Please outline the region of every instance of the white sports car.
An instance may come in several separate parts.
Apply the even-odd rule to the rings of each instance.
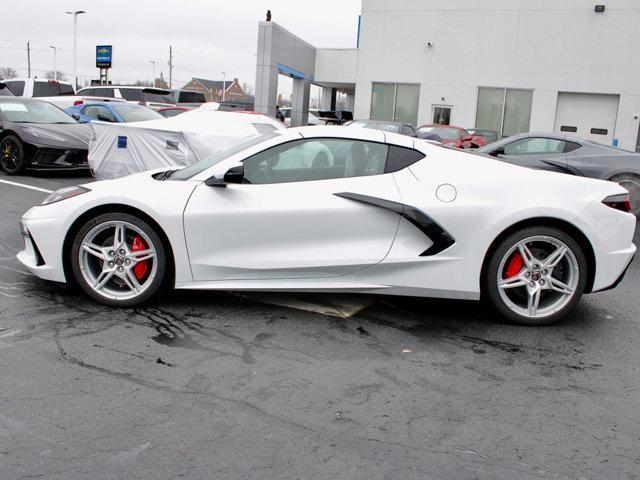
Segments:
[[[505,316],[522,324],[546,324],[561,318],[573,308],[582,294],[611,288],[620,281],[635,252],[632,240],[636,223],[626,190],[614,183],[528,169],[433,145],[413,138],[373,130],[332,127],[307,127],[277,131],[252,139],[191,166],[172,170],[165,169],[58,190],[21,218],[26,247],[17,257],[35,275],[51,281],[77,283],[90,297],[112,306],[132,306],[148,300],[164,284],[180,289],[356,292],[466,299],[486,298]]]

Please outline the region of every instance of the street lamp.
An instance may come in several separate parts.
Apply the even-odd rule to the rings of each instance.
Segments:
[[[78,11],[66,11],[65,14],[70,14],[74,16],[74,27],[73,31],[74,39],[74,50],[73,54],[74,72],[73,71],[74,77],[74,83],[76,91],[78,87],[77,74],[77,19],[78,15],[79,15],[87,12],[80,10]]]
[[[48,46],[53,49],[54,53],[54,80],[58,80],[57,61],[57,47],[52,45]]]
[[[150,61],[148,62],[152,63],[153,74],[152,75],[152,86],[155,87],[155,81],[156,77],[155,76],[155,72],[156,62],[154,61]]]
[[[223,91],[222,98],[223,102],[225,101],[226,97],[226,73],[224,72],[222,72],[223,76]]]

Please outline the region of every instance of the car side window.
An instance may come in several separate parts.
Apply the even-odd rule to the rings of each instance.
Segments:
[[[108,98],[112,98],[113,96],[113,89],[109,88],[96,88],[94,91],[93,95]]]
[[[317,138],[298,140],[279,145],[258,153],[244,160],[244,171],[245,183],[260,184],[282,183],[343,178],[384,174],[389,146],[384,144],[348,139]]]
[[[559,154],[564,153],[565,147],[565,143],[563,140],[548,138],[538,137],[536,138],[525,138],[505,145],[504,150],[506,155],[520,155],[543,154]]]
[[[389,173],[398,171],[424,158],[425,156],[422,152],[409,148],[392,145],[389,147],[386,165],[385,168],[385,173]]]
[[[407,125],[403,125],[402,128],[402,133],[403,135],[414,136],[416,135],[415,130],[411,127]]]
[[[87,106],[83,111],[83,115],[96,119],[97,119],[99,114],[101,114],[107,117],[112,121],[115,121],[115,118],[113,114],[110,110],[103,106],[94,105],[92,106]]]
[[[564,152],[567,153],[574,151],[581,147],[581,145],[577,143],[569,141],[566,141],[565,144]]]
[[[25,82],[23,81],[13,81],[9,82],[5,82],[10,92],[15,96],[22,96],[24,92]]]
[[[97,119],[97,115],[99,111],[97,106],[94,106],[91,105],[84,107],[82,111],[82,115],[92,118]]]

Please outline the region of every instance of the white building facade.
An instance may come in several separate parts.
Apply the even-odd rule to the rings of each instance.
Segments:
[[[494,130],[506,135],[529,131],[546,132],[564,132],[633,150],[640,149],[639,125],[640,101],[640,0],[434,0],[363,0],[357,49],[316,49],[314,72],[309,82],[353,93],[354,118],[375,118],[401,121],[415,125],[441,123]]]

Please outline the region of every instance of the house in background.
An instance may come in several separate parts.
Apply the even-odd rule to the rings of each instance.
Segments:
[[[183,90],[195,91],[204,93],[208,102],[214,101],[219,102],[223,101],[223,96],[225,101],[229,102],[240,101],[245,101],[245,92],[239,83],[237,78],[225,82],[223,81],[205,79],[192,77],[191,81],[184,85]],[[225,90],[224,97],[222,91]]]

